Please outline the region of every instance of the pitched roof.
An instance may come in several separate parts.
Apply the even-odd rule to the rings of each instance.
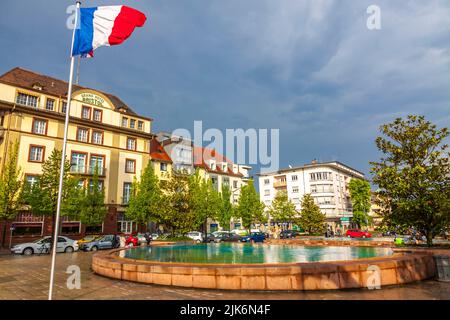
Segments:
[[[63,97],[67,97],[68,83],[65,81],[61,80],[18,67],[16,67],[0,76],[0,82],[10,85],[21,87],[27,89],[45,93],[51,95]],[[133,110],[129,107],[118,97],[112,94],[103,92],[96,89],[93,89],[77,85],[73,85],[73,91],[75,92],[79,90],[86,89],[94,90],[103,94],[111,100],[117,110],[122,109],[128,114],[138,116]],[[38,90],[33,87],[37,85],[42,88],[42,90]]]
[[[150,154],[151,160],[153,160],[165,162],[172,162],[171,158],[170,157],[166,152],[160,143],[155,139],[151,139],[150,142]]]
[[[208,172],[211,173],[221,174],[233,176],[243,177],[244,176],[241,172],[235,173],[233,171],[233,162],[221,154],[212,149],[201,147],[194,146],[193,150],[194,162],[194,166],[202,168]],[[214,160],[218,163],[221,162],[225,162],[229,164],[226,171],[222,170],[220,166],[216,165],[213,171],[210,166],[206,163],[210,160]]]

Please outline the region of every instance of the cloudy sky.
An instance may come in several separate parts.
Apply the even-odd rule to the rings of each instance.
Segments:
[[[440,126],[450,126],[450,1],[335,0],[195,0],[105,1],[83,1],[83,6],[126,4],[142,11],[148,16],[147,24],[121,46],[97,49],[94,59],[82,60],[80,84],[116,94],[138,112],[154,118],[154,131],[169,131],[179,128],[192,129],[194,120],[203,120],[203,128],[280,128],[280,166],[301,165],[316,158],[322,161],[338,160],[368,174],[368,161],[377,159],[379,155],[374,144],[379,125],[409,113],[422,114]],[[74,2],[63,0],[2,0],[0,15],[0,74],[17,65],[63,79],[68,79],[68,57],[71,33],[66,27],[66,7]],[[367,7],[373,3],[381,8],[381,31],[371,31],[366,28]]]

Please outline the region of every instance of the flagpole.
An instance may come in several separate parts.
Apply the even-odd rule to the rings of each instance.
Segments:
[[[49,291],[48,300],[52,300],[54,280],[56,257],[58,238],[61,204],[63,188],[63,182],[65,162],[67,139],[68,128],[70,111],[72,96],[72,91],[73,77],[75,57],[72,55],[76,30],[78,25],[78,15],[81,2],[77,0],[76,4],[76,8],[75,23],[72,36],[71,52],[70,53],[71,57],[70,68],[69,82],[67,100],[67,105],[65,117],[65,122],[63,143],[59,182],[56,217],[54,225],[55,226],[53,231],[54,233],[52,249],[52,255],[50,276]]]

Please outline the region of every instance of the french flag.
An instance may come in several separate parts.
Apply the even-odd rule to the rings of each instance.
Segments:
[[[146,21],[146,17],[142,12],[126,6],[121,5],[117,6],[104,6],[88,8],[79,8],[79,24],[76,31],[73,45],[72,56],[93,57],[94,50],[102,46],[109,46],[121,44],[130,36],[136,27],[142,27]]]

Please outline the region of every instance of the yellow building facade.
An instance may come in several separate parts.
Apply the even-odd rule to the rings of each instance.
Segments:
[[[70,172],[81,176],[80,184],[88,184],[96,166],[100,168],[99,177],[105,191],[105,199],[109,212],[102,226],[89,227],[89,231],[77,221],[63,221],[63,233],[80,236],[88,232],[114,233],[118,232],[128,233],[136,230],[136,225],[124,218],[124,213],[130,194],[133,180],[140,177],[142,171],[151,159],[151,142],[154,138],[152,132],[152,119],[137,114],[116,96],[96,90],[74,85],[68,133],[67,158],[71,164]],[[11,143],[19,142],[18,164],[27,183],[34,183],[42,172],[42,164],[50,155],[53,149],[62,149],[68,84],[60,80],[20,68],[14,68],[0,77],[0,167],[3,171],[6,156]],[[23,238],[46,235],[50,232],[46,218],[32,216],[24,211],[14,222],[15,230],[13,237]],[[158,175],[163,178],[167,175],[163,170],[170,171],[170,160],[156,158],[152,160]]]

